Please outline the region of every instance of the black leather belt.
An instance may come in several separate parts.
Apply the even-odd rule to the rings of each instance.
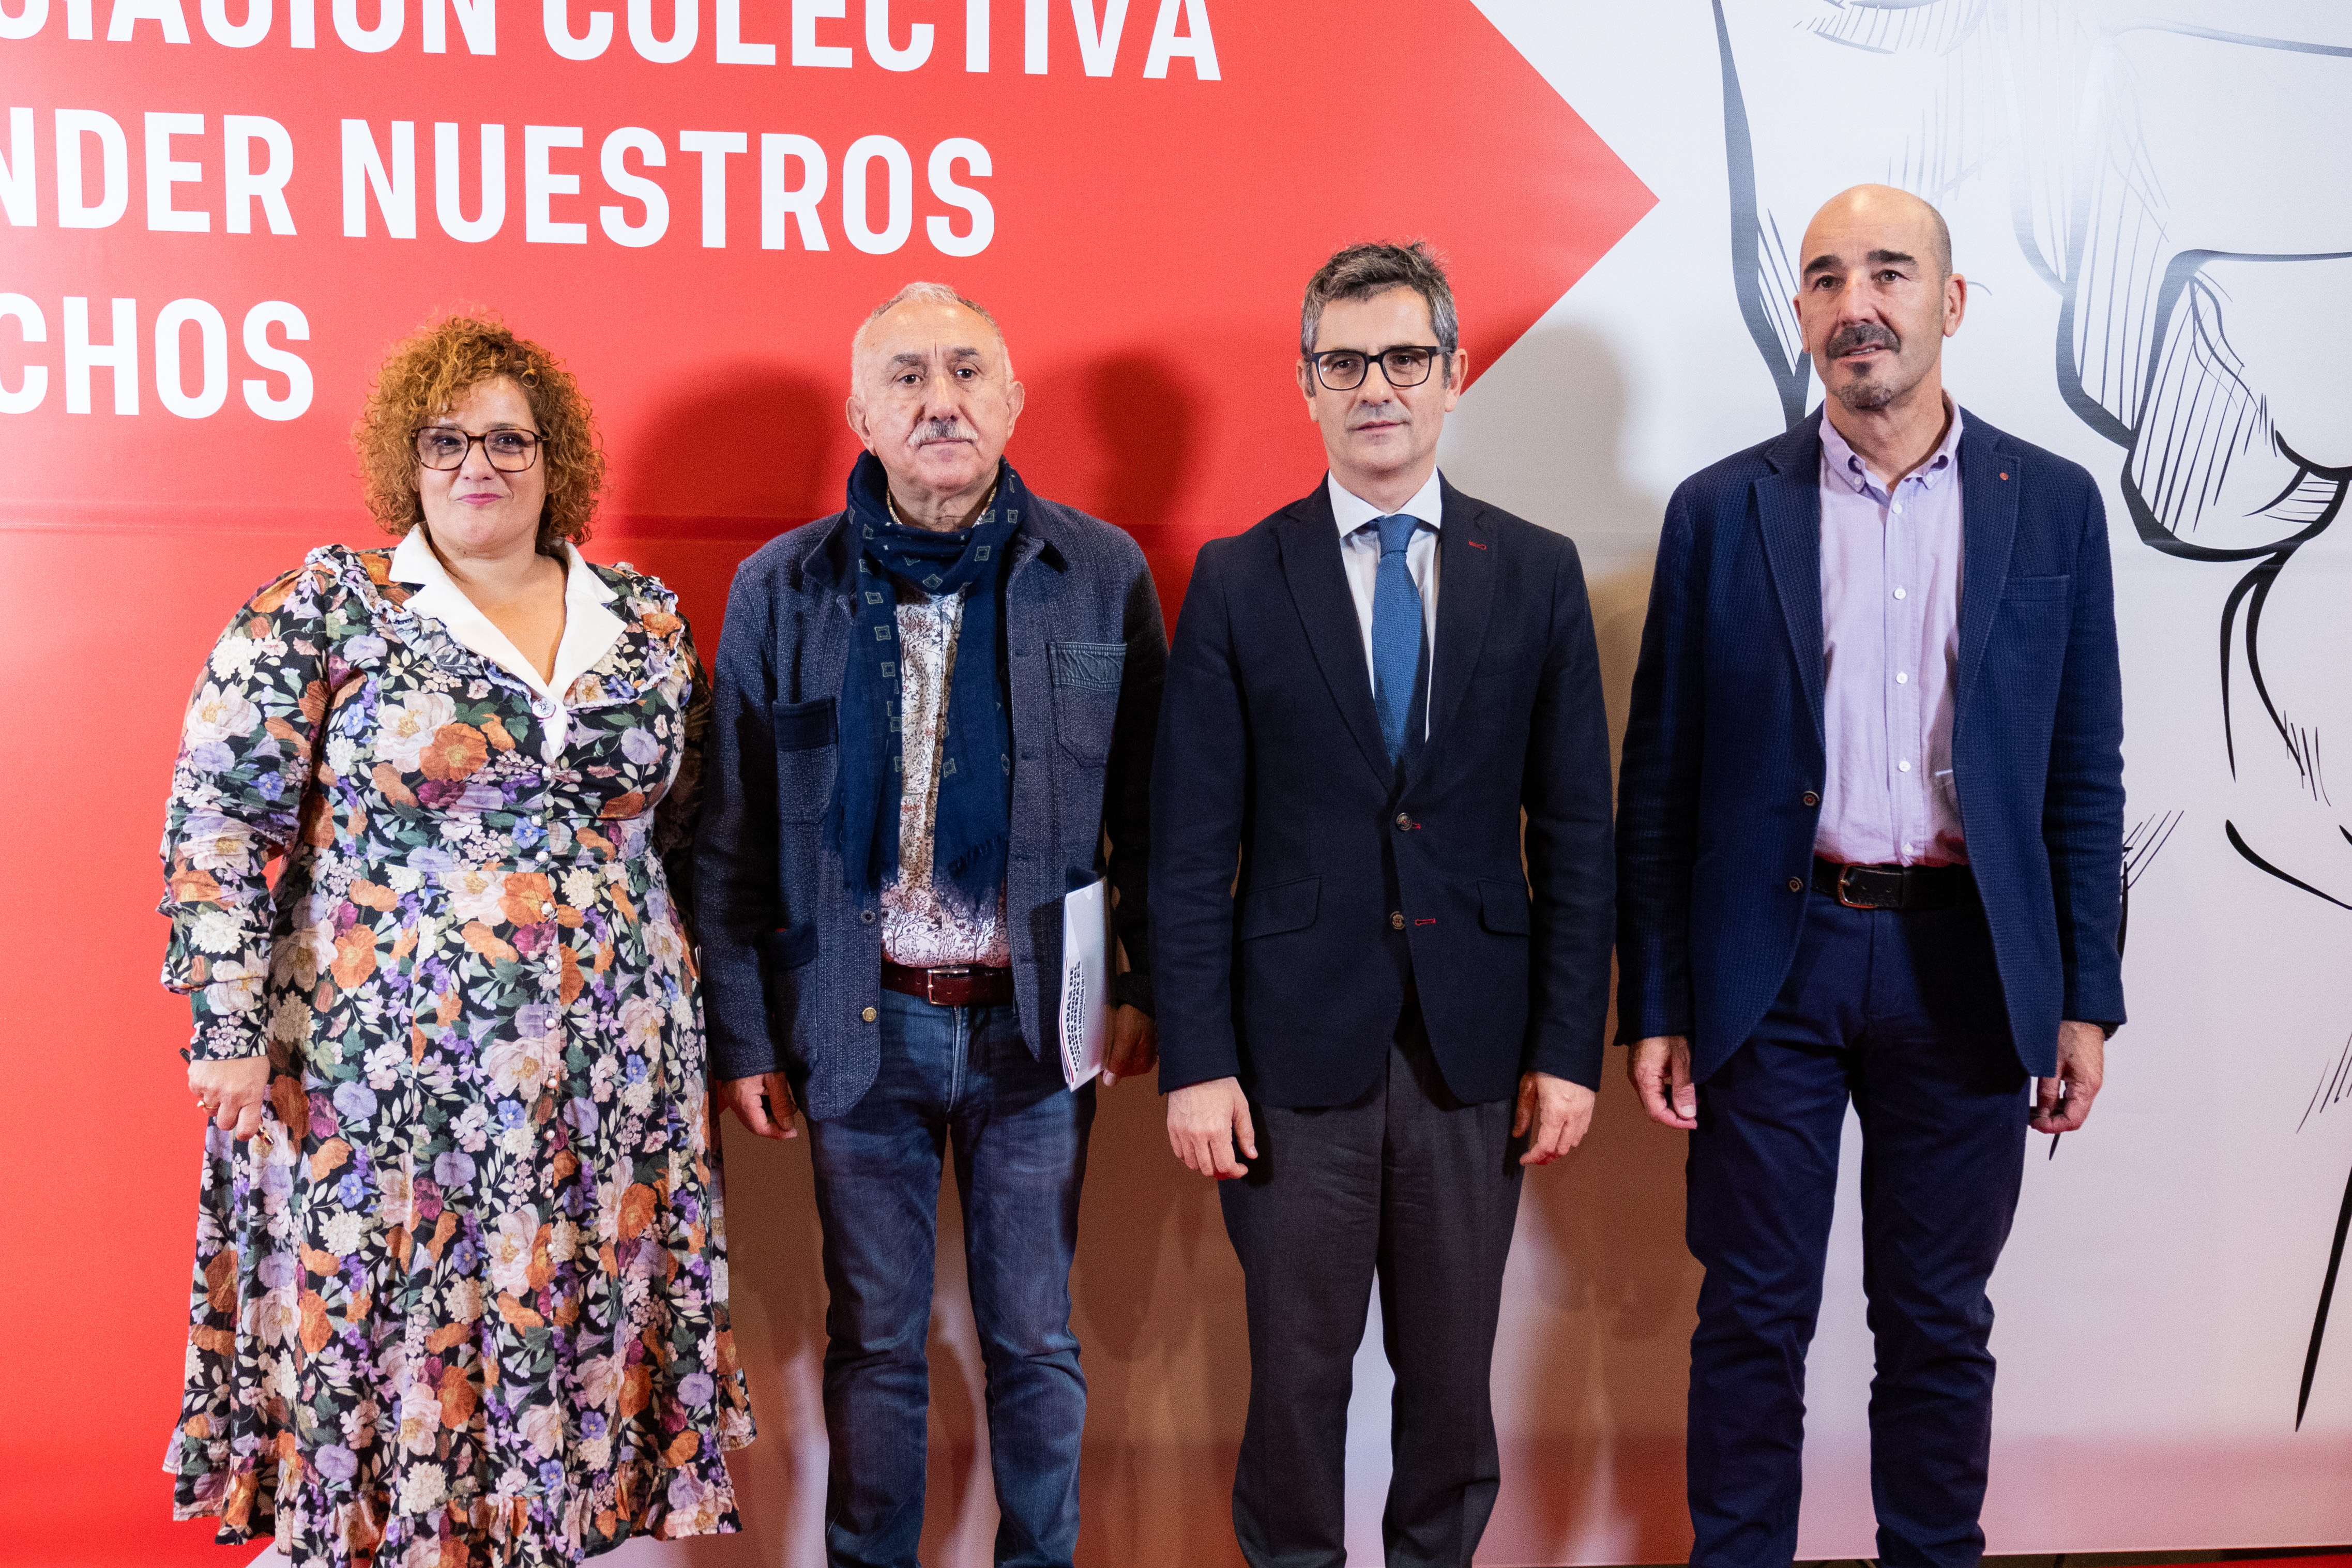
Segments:
[[[1977,897],[1972,871],[1967,864],[1936,866],[1841,863],[1816,856],[1813,862],[1812,890],[1852,908],[1918,911],[1948,907]]]
[[[882,965],[881,983],[884,988],[921,998],[936,1006],[1006,1006],[1015,1001],[1011,968],[975,966],[921,968],[900,966],[885,958]]]

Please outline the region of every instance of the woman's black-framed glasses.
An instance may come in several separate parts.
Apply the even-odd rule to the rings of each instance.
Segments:
[[[530,469],[537,460],[542,439],[535,433],[519,429],[503,429],[475,435],[452,426],[427,426],[415,431],[414,441],[417,460],[423,467],[441,471],[455,470],[463,465],[473,444],[479,442],[491,466],[499,472],[515,473]]]
[[[1371,364],[1377,361],[1390,386],[1402,388],[1424,383],[1442,350],[1436,346],[1400,345],[1371,354],[1353,350],[1332,350],[1311,356],[1318,380],[1330,391],[1350,391],[1361,386],[1367,377]]]

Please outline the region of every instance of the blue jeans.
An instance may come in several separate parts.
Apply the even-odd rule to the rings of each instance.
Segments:
[[[880,998],[881,1063],[876,1082],[846,1113],[809,1124],[829,1301],[824,1386],[831,1458],[826,1507],[827,1559],[837,1568],[916,1568],[925,1493],[929,1375],[926,1349],[934,1280],[936,1207],[945,1148],[952,1141],[973,1311],[986,1371],[986,1404],[999,1523],[994,1561],[1010,1568],[1069,1568],[1078,1534],[1078,1469],[1086,1396],[1067,1291],[1095,1085],[1069,1093],[1055,1056],[1033,1057],[1012,1007],[947,1008],[887,989]]]
[[[1884,1568],[1976,1568],[1985,1546],[1978,1518],[1986,1488],[1994,1375],[1987,1284],[2007,1238],[2020,1193],[2027,1110],[2024,1074],[2011,1040],[1984,915],[1976,901],[1927,912],[1858,911],[1813,894],[1790,977],[1755,1034],[1698,1088],[1698,1126],[1688,1144],[1687,1242],[1704,1266],[1689,1396],[1688,1477],[1696,1568],[1787,1568],[1796,1550],[1804,1418],[1804,1362],[1820,1310],[1846,1104],[1854,1104],[1863,1137],[1861,1198],[1865,1294],[1877,1357],[1868,1411],[1879,1560]]]

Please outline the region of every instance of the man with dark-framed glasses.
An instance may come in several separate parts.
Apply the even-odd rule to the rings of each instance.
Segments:
[[[1329,464],[1324,484],[1244,534],[1203,547],[1178,622],[1164,696],[1151,792],[1154,970],[1171,1145],[1191,1169],[1221,1179],[1224,1221],[1245,1275],[1253,1382],[1233,1501],[1238,1542],[1254,1568],[1344,1564],[1345,1426],[1352,1363],[1377,1276],[1393,1393],[1393,1474],[1382,1526],[1388,1564],[1466,1568],[1493,1509],[1500,1471],[1488,1387],[1502,1279],[1524,1167],[1566,1155],[1589,1127],[1600,1071],[1613,915],[1608,741],[1587,591],[1570,540],[1459,493],[1437,474],[1435,446],[1467,372],[1451,290],[1434,256],[1417,244],[1353,246],[1335,255],[1307,286],[1296,378]]]

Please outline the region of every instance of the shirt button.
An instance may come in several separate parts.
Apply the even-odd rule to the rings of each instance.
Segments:
[[[1898,672],[1895,677],[1896,683],[1900,685],[1907,684],[1907,673],[1904,673]]]
[[[1390,917],[1390,923],[1392,929],[1402,930],[1405,925],[1405,918],[1401,912],[1392,912]]]
[[[554,700],[546,698],[534,699],[531,705],[532,711],[542,718],[553,716],[559,706]]]
[[[1409,813],[1400,812],[1394,819],[1396,826],[1401,829],[1408,829],[1410,825]]]
[[[1808,808],[1820,805],[1820,795],[1814,790],[1806,790],[1801,796],[1801,803]]]
[[[1898,770],[1907,774],[1911,769],[1911,764],[1906,760],[1898,761]]]
[[[862,1021],[869,1023],[876,1021],[877,1015],[877,1009],[871,1005],[862,1009],[860,1016]]]
[[[1906,590],[1898,586],[1894,591],[1893,597],[1899,601],[1906,598]]]
[[[1796,877],[1792,877],[1788,880],[1787,886],[1788,890],[1793,893],[1800,893],[1803,891],[1805,885],[1802,879]]]

